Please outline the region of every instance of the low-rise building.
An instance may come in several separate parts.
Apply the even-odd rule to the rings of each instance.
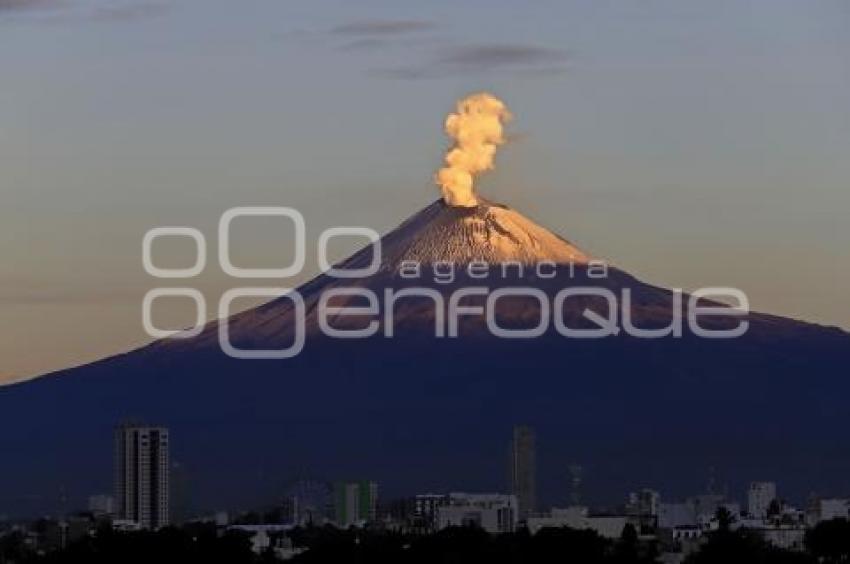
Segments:
[[[553,508],[549,514],[528,516],[527,525],[532,535],[545,528],[567,527],[584,530],[589,529],[606,538],[619,538],[630,518],[626,516],[595,516],[589,515],[587,508],[583,506],[572,506],[565,508]]]
[[[673,529],[680,527],[691,527],[697,525],[697,516],[693,506],[687,503],[667,503],[661,502],[658,508],[658,528]]]
[[[821,499],[816,499],[809,516],[809,523],[813,526],[822,521],[826,521],[839,518],[850,519],[850,500],[839,498],[823,498]]]
[[[437,506],[437,529],[442,529],[453,526],[477,526],[491,533],[503,533],[515,531],[518,520],[517,496],[501,494],[482,494],[450,493],[446,504]]]
[[[671,536],[673,541],[681,542],[682,541],[700,539],[703,535],[703,528],[699,526],[679,526],[671,529]]]
[[[113,496],[104,494],[90,496],[88,500],[88,510],[96,517],[103,517],[110,516],[115,514],[115,500]]]
[[[427,530],[433,530],[437,528],[437,515],[439,507],[449,504],[449,496],[444,494],[424,494],[416,495],[414,502],[414,517],[417,525]]]
[[[800,525],[791,525],[789,526],[771,526],[753,530],[762,537],[765,542],[775,547],[786,550],[801,551],[806,547],[804,543],[806,528]]]

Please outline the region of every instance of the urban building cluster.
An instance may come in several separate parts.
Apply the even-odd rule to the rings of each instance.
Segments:
[[[222,511],[189,520],[214,524],[223,531],[238,530],[251,534],[252,547],[258,554],[272,549],[280,558],[291,558],[299,553],[285,533],[296,527],[333,525],[338,528],[375,528],[427,535],[450,527],[476,527],[493,534],[511,533],[526,528],[532,536],[546,528],[566,527],[593,531],[606,539],[619,539],[630,526],[642,542],[654,546],[663,562],[678,562],[701,547],[710,533],[724,527],[733,530],[744,528],[760,536],[766,543],[787,550],[803,550],[806,531],[819,523],[835,519],[850,519],[850,499],[811,497],[805,507],[796,507],[783,500],[774,481],[751,481],[742,504],[725,494],[711,492],[677,500],[665,500],[657,490],[647,488],[631,493],[617,510],[598,511],[581,503],[581,466],[569,467],[572,491],[568,504],[541,512],[536,495],[536,436],[529,426],[516,426],[510,442],[508,464],[508,491],[501,493],[425,493],[388,501],[379,500],[378,482],[370,480],[341,481],[330,484],[320,481],[301,480],[292,485],[271,513],[255,512],[233,513]],[[0,538],[11,531],[25,532],[27,541],[37,551],[59,550],[75,539],[91,533],[97,525],[108,521],[114,529],[126,531],[157,530],[172,524],[169,443],[169,429],[157,426],[123,425],[115,429],[113,493],[90,496],[87,511],[59,519],[42,519],[28,524],[0,525]]]

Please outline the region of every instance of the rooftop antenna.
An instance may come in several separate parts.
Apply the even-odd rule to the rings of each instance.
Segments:
[[[580,505],[581,501],[581,490],[583,467],[578,464],[572,464],[567,468],[570,476],[570,501],[571,505],[576,506]]]
[[[708,474],[707,493],[711,495],[715,494],[716,482],[716,472],[714,466],[709,466],[708,470]]]
[[[59,487],[60,514],[60,519],[64,519],[67,518],[68,512],[68,498],[64,484]]]

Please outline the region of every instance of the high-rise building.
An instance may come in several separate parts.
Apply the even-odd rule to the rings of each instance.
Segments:
[[[115,430],[115,489],[116,515],[118,519],[132,522],[145,529],[157,529],[169,524],[169,434],[167,428],[146,426],[124,425]]]
[[[767,516],[771,503],[777,498],[776,489],[776,484],[773,482],[752,482],[749,487],[748,494],[748,512],[752,517],[759,518],[763,518]]]
[[[337,525],[343,528],[375,519],[377,499],[377,483],[368,481],[359,481],[357,482],[339,482],[334,485],[334,498],[335,518]]]
[[[518,501],[520,518],[525,518],[536,510],[536,441],[535,434],[532,428],[528,426],[516,426],[513,430],[513,439],[511,443],[509,476],[512,494],[516,496]]]

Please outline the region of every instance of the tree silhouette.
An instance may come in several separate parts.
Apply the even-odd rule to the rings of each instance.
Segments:
[[[850,561],[850,521],[840,518],[821,522],[806,533],[805,544],[809,552],[824,563],[841,563]]]

